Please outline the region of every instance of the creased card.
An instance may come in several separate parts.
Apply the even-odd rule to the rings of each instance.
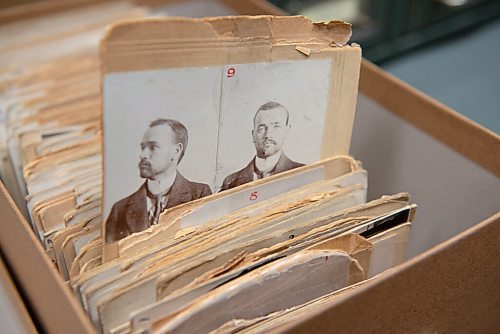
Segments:
[[[356,96],[360,62],[360,47],[346,45],[351,33],[350,24],[338,21],[316,24],[303,17],[244,16],[198,19],[149,19],[117,24],[110,29],[102,43],[104,147],[104,191],[105,243],[110,244],[158,224],[160,213],[178,205],[336,155],[348,154]],[[301,48],[311,49],[309,53],[300,52]]]

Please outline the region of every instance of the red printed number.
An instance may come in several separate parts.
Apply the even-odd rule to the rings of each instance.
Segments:
[[[228,69],[227,73],[227,77],[230,78],[234,76],[236,71],[235,68],[232,67]]]
[[[252,201],[256,200],[258,197],[258,192],[253,192],[250,194],[250,198],[248,198]]]

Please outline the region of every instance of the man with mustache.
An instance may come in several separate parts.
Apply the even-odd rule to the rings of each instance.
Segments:
[[[189,181],[183,177],[177,168],[184,155],[188,142],[188,132],[184,125],[177,121],[169,119],[159,119],[150,123],[149,127],[145,133],[142,140],[139,166],[140,176],[146,180],[136,192],[114,204],[106,222],[105,235],[106,243],[110,243],[121,239],[133,233],[142,231],[158,223],[160,215],[165,209],[209,195],[211,191],[208,185]]]
[[[282,146],[286,139],[291,127],[289,123],[289,111],[279,103],[271,101],[266,103],[259,108],[254,116],[253,122],[254,126],[252,133],[254,143],[256,151],[256,156],[243,169],[228,176],[224,179],[221,190],[229,189],[259,179],[298,167],[302,166],[305,164],[295,162],[289,159],[282,150]]]

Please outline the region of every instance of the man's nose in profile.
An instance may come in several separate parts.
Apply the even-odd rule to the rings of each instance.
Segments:
[[[149,159],[150,154],[149,149],[145,148],[141,150],[141,152],[140,157],[141,161],[147,161],[148,157]]]

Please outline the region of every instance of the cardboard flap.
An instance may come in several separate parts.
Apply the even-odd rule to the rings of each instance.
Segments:
[[[234,63],[260,62],[266,59],[270,61],[283,58],[298,59],[315,56],[326,50],[339,49],[347,44],[352,33],[350,24],[342,21],[333,21],[326,23],[315,23],[302,16],[267,16],[233,16],[196,19],[190,18],[143,18],[117,23],[110,27],[101,43],[102,72],[107,73],[182,67],[205,66],[213,66]],[[191,51],[192,55],[186,57],[186,51]],[[347,49],[359,49],[358,45]]]
[[[224,39],[233,38],[239,38],[243,43],[246,39],[250,41],[262,40],[273,42],[284,40],[297,43],[320,42],[329,44],[346,45],[352,35],[351,24],[336,20],[325,23],[315,23],[303,16],[275,16],[264,15],[258,16],[220,17],[198,19],[184,18],[150,18],[134,20],[116,24],[108,32],[103,43],[108,46],[115,45],[123,45],[128,42],[144,43],[148,41],[166,41],[177,42],[181,39],[185,42],[193,41],[197,42],[204,38],[220,38]]]

